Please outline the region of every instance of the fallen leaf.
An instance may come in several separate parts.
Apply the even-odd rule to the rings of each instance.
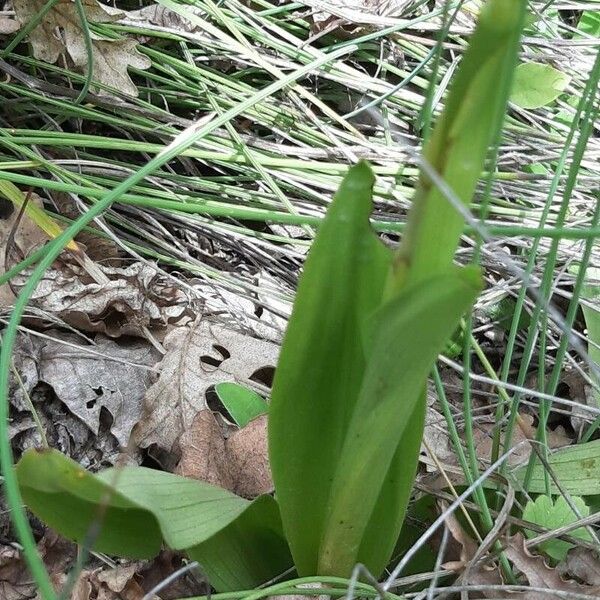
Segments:
[[[176,287],[149,264],[134,263],[125,268],[115,268],[97,265],[110,281],[104,284],[87,281],[75,274],[64,269],[54,269],[47,271],[33,294],[31,303],[38,308],[58,316],[68,324],[79,330],[105,333],[112,338],[124,335],[145,336],[144,329],[162,329],[189,316],[189,300],[182,290]]]
[[[20,29],[20,24],[14,19],[6,17],[0,17],[0,35],[9,35],[16,32]]]
[[[248,423],[245,427],[235,432],[226,442],[226,448],[229,459],[229,467],[234,484],[234,493],[247,498],[253,498],[262,494],[273,492],[273,485],[268,456],[267,415],[261,415]]]
[[[167,28],[190,32],[197,30],[199,28],[187,19],[169,8],[158,4],[151,4],[140,9],[128,12],[118,20],[125,24],[134,24],[141,27],[145,24],[149,24]]]
[[[127,445],[131,431],[141,417],[145,391],[152,383],[154,375],[147,367],[152,367],[160,358],[159,353],[146,341],[139,339],[117,342],[98,335],[93,346],[82,346],[80,337],[56,332],[55,339],[31,338],[21,340],[16,350],[21,356],[17,367],[29,393],[40,383],[48,384],[62,403],[97,436],[99,432],[102,408],[106,409],[112,417],[111,431],[123,448]],[[18,386],[12,386],[11,402],[22,410],[27,410]]]
[[[197,414],[208,407],[206,393],[212,386],[222,382],[232,382],[251,386],[252,379],[266,369],[273,369],[276,365],[279,348],[275,344],[250,337],[211,322],[202,318],[190,327],[173,329],[165,338],[163,344],[167,352],[160,366],[160,377],[148,390],[145,397],[145,416],[135,428],[134,439],[140,447],[145,448],[154,445],[168,453],[172,451],[174,443],[182,433],[190,429]]]
[[[495,425],[491,423],[480,423],[474,434],[476,454],[480,459],[489,460],[491,455]],[[572,444],[572,439],[568,437],[564,429],[560,427],[553,431],[547,431],[548,448],[555,449]],[[506,462],[511,465],[517,465],[523,463],[528,460],[531,453],[531,448],[529,444],[522,444],[518,449],[511,454]],[[512,438],[512,447],[517,446],[528,439],[520,427],[515,427]],[[526,413],[521,413],[521,417],[534,435],[537,429],[533,425],[533,416]]]
[[[445,521],[446,526],[453,539],[460,549],[460,560],[451,560],[444,563],[442,567],[453,572],[462,574],[459,580],[461,584],[474,586],[479,585],[497,585],[503,583],[497,566],[485,564],[481,559],[474,566],[472,562],[476,556],[478,545],[464,530],[453,512]],[[448,544],[448,551],[446,554],[453,558],[452,553],[456,554],[456,550],[452,548],[452,544]],[[488,597],[491,595],[486,592],[482,592],[482,597]]]
[[[70,0],[59,0],[50,10],[38,26],[30,33],[29,37],[34,57],[49,63],[56,63],[60,57],[67,59],[81,72],[86,72],[88,59],[83,32],[75,3]],[[137,96],[137,88],[130,78],[127,71],[129,66],[144,70],[150,67],[151,61],[136,50],[137,41],[129,39],[107,40],[91,32],[94,81],[111,87],[131,96]],[[125,14],[121,11],[101,4],[95,0],[81,0],[88,22],[107,23],[116,21]],[[14,0],[13,5],[18,21],[22,24],[29,22],[44,6],[46,0]]]
[[[564,580],[557,569],[549,567],[541,556],[532,555],[525,546],[525,538],[519,533],[509,539],[505,552],[506,556],[513,564],[527,579],[530,586],[570,593],[575,593],[596,596],[600,593],[600,587],[582,585],[576,582]],[[545,592],[527,592],[526,600],[547,600],[549,594]]]
[[[253,498],[273,491],[273,485],[268,456],[267,429],[267,415],[262,415],[251,421],[244,427],[234,432],[228,439],[224,439],[223,432],[210,410],[201,410],[195,418],[191,428],[182,434],[179,440],[181,458],[175,470],[180,475],[201,480],[226,489],[246,498]]]
[[[563,576],[566,575],[577,578],[586,584],[594,586],[600,586],[600,560],[597,554],[586,548],[577,547],[570,550],[565,560],[558,565],[557,569]]]
[[[316,9],[312,14],[312,20],[311,33],[317,33],[334,30],[353,31],[359,25],[370,23],[370,19],[365,19],[365,15],[380,16],[400,16],[409,12],[416,4],[415,0],[331,0],[327,1],[319,0],[309,0],[306,4]]]
[[[233,483],[229,469],[224,436],[220,427],[210,410],[205,409],[198,412],[191,425],[179,438],[179,443],[181,458],[175,470],[176,473],[185,477],[201,480],[206,482],[232,491]]]
[[[20,551],[8,545],[0,545],[0,599],[5,600],[24,600],[36,598],[36,587],[29,572],[26,562]],[[58,589],[62,582],[63,574],[76,555],[76,545],[61,538],[48,529],[37,545],[38,553],[44,562],[53,583]]]

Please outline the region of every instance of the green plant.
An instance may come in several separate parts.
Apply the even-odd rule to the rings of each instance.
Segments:
[[[396,543],[412,486],[423,430],[426,378],[437,356],[482,287],[477,267],[457,268],[452,261],[464,226],[462,214],[438,185],[441,179],[461,205],[470,204],[490,142],[496,139],[504,115],[524,14],[525,0],[490,0],[485,6],[442,113],[423,153],[426,159],[402,244],[395,255],[379,242],[368,224],[374,176],[366,162],[352,167],[331,204],[306,263],[275,378],[269,417],[270,455],[277,497],[264,496],[250,502],[207,484],[141,468],[112,469],[93,476],[59,453],[51,450],[27,452],[16,467],[23,498],[34,513],[67,536],[110,553],[146,558],[156,552],[162,541],[199,561],[214,587],[221,590],[252,588],[294,565],[299,574],[349,576],[356,562],[364,563],[376,576],[384,570]],[[94,523],[103,523],[96,535],[89,535]]]
[[[560,495],[555,501],[551,496],[541,495],[534,501],[529,500],[523,511],[523,519],[550,530],[554,530],[577,522],[578,518],[564,497]],[[571,543],[558,539],[551,539],[538,545],[540,550],[557,562],[565,559],[569,550],[575,546]],[[590,514],[590,510],[581,497],[571,497],[572,501],[582,517],[586,517]],[[591,537],[585,528],[581,527],[569,532],[570,536],[591,542]],[[528,537],[535,537],[536,533],[526,528],[525,532]]]

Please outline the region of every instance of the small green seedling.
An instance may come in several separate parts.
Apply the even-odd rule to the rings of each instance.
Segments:
[[[574,523],[579,519],[564,497],[560,496],[554,501],[551,496],[541,495],[534,501],[528,501],[523,512],[523,519],[552,531]],[[538,548],[557,563],[565,559],[569,550],[574,547],[571,543],[558,539],[553,539],[540,543]],[[590,510],[581,497],[570,498],[583,518],[590,514]],[[569,536],[592,542],[590,534],[582,527],[569,532]],[[526,529],[525,533],[529,538],[536,537],[537,533]]]
[[[364,563],[376,577],[384,571],[396,544],[412,488],[424,426],[427,376],[436,358],[483,287],[477,267],[459,268],[452,263],[463,228],[463,217],[423,171],[400,248],[394,255],[374,234],[369,223],[374,175],[363,161],[349,170],[328,211],[305,264],[276,373],[269,412],[269,447],[276,497],[262,496],[251,502],[208,484],[142,468],[111,469],[95,477],[56,451],[28,451],[16,467],[23,497],[32,512],[69,537],[83,543],[92,525],[102,517],[100,533],[94,540],[95,549],[114,554],[145,558],[156,553],[162,541],[198,561],[211,584],[219,591],[250,589],[294,567],[299,575],[349,576],[357,563]],[[490,142],[496,137],[505,112],[527,0],[488,0],[484,8],[439,120],[423,153],[428,162],[465,206],[471,202]]]

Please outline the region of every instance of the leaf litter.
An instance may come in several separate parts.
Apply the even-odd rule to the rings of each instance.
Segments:
[[[172,452],[175,443],[184,432],[192,428],[196,416],[200,411],[208,408],[207,393],[214,385],[223,382],[231,382],[252,387],[256,382],[253,378],[266,369],[272,369],[276,366],[279,348],[276,344],[256,339],[201,318],[190,327],[173,329],[165,338],[163,343],[166,353],[160,365],[160,374],[158,379],[147,391],[144,402],[145,413],[143,418],[134,430],[134,441],[142,448],[154,446],[168,454]]]
[[[82,26],[75,3],[70,0],[59,0],[49,11],[29,36],[34,57],[49,63],[55,63],[61,58],[83,74],[90,68]],[[132,39],[109,39],[90,31],[92,50],[92,67],[94,80],[102,84],[129,96],[138,96],[138,90],[128,74],[128,68],[147,69],[151,66],[151,60],[137,51],[137,42]],[[82,5],[88,22],[101,23],[115,22],[124,15],[123,11],[102,4],[94,0],[82,0]],[[14,0],[13,4],[17,19],[22,26],[28,23],[47,3],[43,0]]]

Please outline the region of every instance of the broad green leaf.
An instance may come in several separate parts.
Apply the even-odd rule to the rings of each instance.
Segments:
[[[215,390],[221,402],[235,423],[241,428],[245,427],[249,422],[255,418],[268,412],[268,404],[259,394],[248,388],[235,383],[226,382],[215,385]]]
[[[511,99],[513,103],[522,108],[529,109],[535,109],[550,104],[565,90],[571,79],[568,75],[549,65],[531,62],[519,65],[516,70]]]
[[[224,490],[205,483],[154,470],[138,467],[107,470],[95,476],[85,471],[78,464],[54,450],[29,450],[17,464],[17,473],[23,498],[31,511],[65,536],[83,544],[98,525],[93,547],[106,553],[135,558],[150,558],[158,552],[163,540],[173,549],[183,551],[200,563],[211,584],[220,591],[226,591],[252,588],[282,573],[291,566],[291,559],[282,531],[277,505],[271,497],[264,496],[250,502]]]
[[[561,485],[568,493],[579,496],[600,495],[600,439],[591,442],[565,447],[551,454],[547,460]],[[527,489],[528,493],[546,493],[544,466],[536,463]],[[527,466],[521,466],[514,473],[518,481],[523,482]],[[550,493],[555,494],[561,493],[552,482]]]
[[[385,568],[399,533],[412,487],[422,435],[423,422],[426,406],[424,390],[427,376],[444,343],[453,332],[464,312],[469,309],[481,288],[481,277],[478,269],[454,269],[445,275],[434,276],[409,288],[397,298],[384,305],[373,318],[365,375],[343,445],[331,489],[325,526],[319,559],[319,573],[348,576],[357,562],[363,563],[377,575]],[[382,485],[386,493],[386,499],[379,498]],[[393,504],[389,501],[393,491]]]
[[[542,495],[535,500],[527,503],[523,512],[523,519],[527,521],[548,529],[553,530],[575,523],[578,518],[562,495],[554,501],[550,496]],[[539,549],[558,562],[565,559],[568,552],[574,546],[570,543],[559,539],[552,539],[538,545]],[[582,517],[590,515],[590,510],[581,497],[570,497]],[[582,527],[570,532],[569,535],[587,541],[591,541],[591,535]],[[525,529],[525,534],[530,538],[539,535],[535,532]]]
[[[369,226],[373,177],[367,163],[360,163],[350,169],[332,203],[310,251],[300,282],[292,315],[286,334],[276,372],[269,414],[269,441],[271,465],[285,532],[300,576],[317,573],[317,561],[330,488],[347,427],[358,395],[366,363],[362,340],[367,318],[379,304],[392,255],[378,240]]]

